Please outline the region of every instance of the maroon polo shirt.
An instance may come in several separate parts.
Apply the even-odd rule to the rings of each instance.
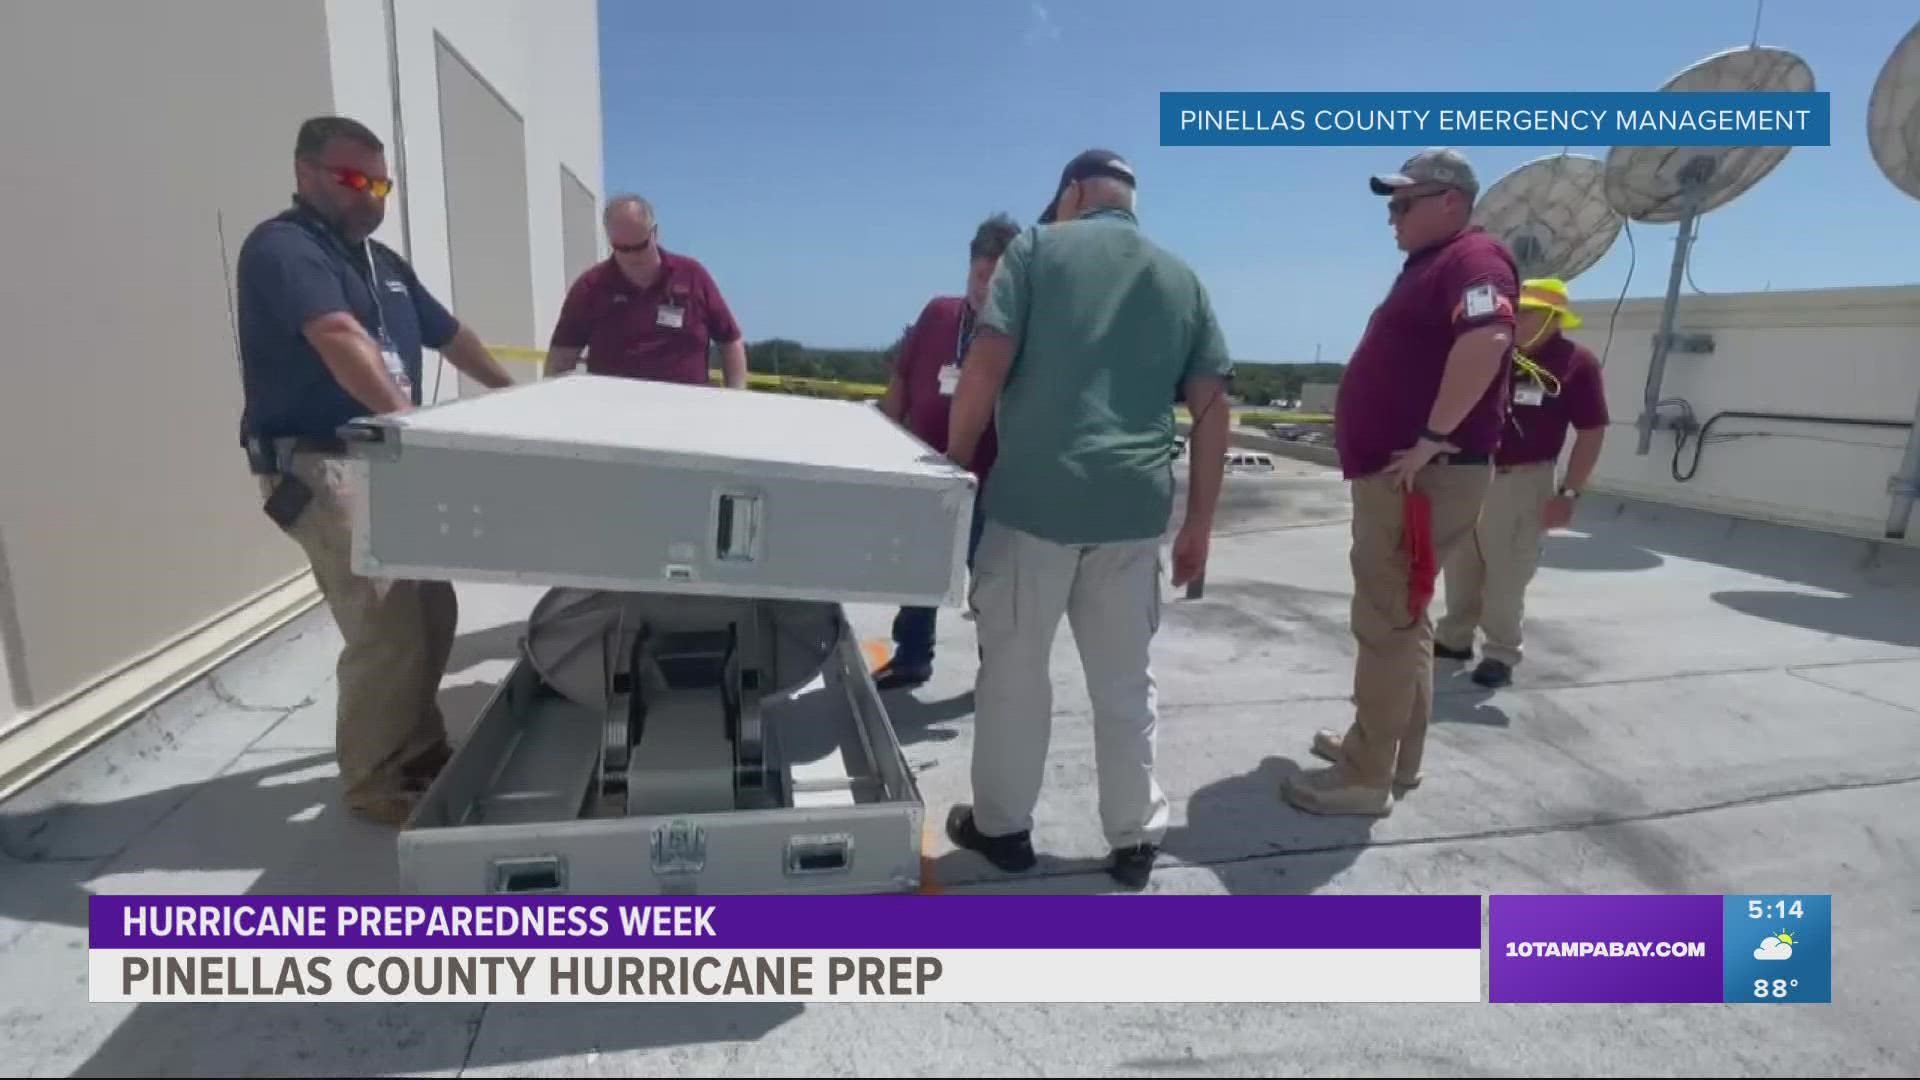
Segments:
[[[963,297],[938,297],[929,302],[905,338],[894,364],[903,388],[903,426],[936,450],[947,453],[952,396],[941,394],[939,374],[943,366],[961,362],[973,322]],[[991,419],[977,443],[971,470],[983,484],[997,456],[997,439]]]
[[[661,272],[649,288],[636,287],[611,257],[585,271],[569,290],[549,346],[585,350],[586,369],[591,373],[680,383],[709,384],[709,342],[730,343],[742,335],[712,276],[698,260],[661,250]]]
[[[1539,405],[1527,405],[1515,399],[1495,460],[1499,465],[1518,465],[1557,460],[1563,448],[1569,426],[1581,430],[1606,427],[1610,421],[1600,366],[1590,350],[1557,332],[1527,355],[1559,382],[1559,394],[1545,397]],[[1512,383],[1516,397],[1534,382],[1524,371],[1514,371]]]
[[[1426,427],[1453,343],[1465,331],[1491,324],[1514,326],[1519,277],[1510,253],[1496,237],[1473,226],[1449,240],[1409,256],[1384,301],[1376,308],[1339,384],[1335,412],[1335,441],[1344,475],[1349,479],[1371,475],[1388,466],[1394,452],[1414,446]],[[1464,454],[1493,455],[1505,420],[1509,356],[1501,361],[1501,371],[1448,440]]]

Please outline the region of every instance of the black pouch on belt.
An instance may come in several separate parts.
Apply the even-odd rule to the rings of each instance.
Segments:
[[[283,473],[277,477],[273,490],[266,500],[263,508],[268,517],[281,528],[291,528],[311,502],[314,494],[310,486],[299,477]]]

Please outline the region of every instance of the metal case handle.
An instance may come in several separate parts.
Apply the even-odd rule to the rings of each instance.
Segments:
[[[561,892],[565,890],[567,877],[565,859],[559,856],[493,859],[490,864],[492,872],[491,890],[496,893],[516,894]]]
[[[763,500],[759,494],[737,491],[722,491],[717,494],[715,513],[715,560],[723,562],[752,562],[758,558],[762,532]]]
[[[854,844],[852,834],[840,834],[791,837],[787,843],[785,871],[788,876],[806,876],[845,873],[851,870]]]

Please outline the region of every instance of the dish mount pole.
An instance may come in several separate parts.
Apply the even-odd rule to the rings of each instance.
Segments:
[[[1920,491],[1920,399],[1916,399],[1914,426],[1909,431],[1900,472],[1890,479],[1888,487],[1892,500],[1885,533],[1887,538],[1899,540],[1906,537],[1908,523],[1916,498]]]
[[[1706,335],[1688,335],[1684,341],[1677,341],[1673,331],[1680,290],[1700,208],[1706,199],[1716,162],[1710,156],[1697,156],[1680,171],[1679,228],[1660,327],[1655,338],[1652,358],[1645,386],[1644,408],[1637,424],[1638,431],[1637,456],[1649,454],[1653,431],[1674,426],[1678,418],[1664,418],[1659,415],[1660,394],[1667,360],[1671,351],[1691,352],[1711,352],[1711,338]]]

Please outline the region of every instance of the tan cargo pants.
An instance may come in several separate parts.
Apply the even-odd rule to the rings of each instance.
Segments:
[[[386,818],[396,817],[395,803],[405,801],[406,766],[444,751],[448,735],[435,698],[449,660],[457,622],[457,598],[449,583],[372,579],[356,575],[351,568],[351,474],[346,460],[298,452],[288,470],[313,488],[314,498],[287,533],[304,551],[345,644],[337,662],[338,701],[335,736],[340,781],[348,806]],[[276,478],[258,477],[263,498],[271,491]]]
[[[1428,605],[1414,596],[1414,567],[1408,551],[1407,495],[1382,475],[1352,481],[1352,541],[1350,557],[1355,589],[1351,619],[1357,647],[1354,688],[1355,717],[1340,746],[1340,771],[1349,782],[1379,788],[1389,788],[1398,761],[1401,774],[1418,774],[1432,712],[1433,628]],[[1415,488],[1426,496],[1429,512],[1426,533],[1431,549],[1434,576],[1458,547],[1470,538],[1491,480],[1492,465],[1435,464],[1420,471]]]
[[[977,552],[970,598],[981,655],[977,676],[971,776],[976,826],[989,837],[1030,830],[1045,775],[1053,715],[1052,646],[1064,616],[1077,644],[1091,703],[1099,818],[1108,844],[1114,849],[1161,842],[1169,824],[1170,802],[1156,779],[1157,683],[1151,669],[1151,646],[1160,624],[1162,563],[1159,538],[1092,545],[1062,545],[988,519]]]
[[[1524,594],[1537,570],[1542,547],[1542,515],[1554,491],[1557,463],[1550,461],[1512,467],[1494,475],[1479,522],[1469,542],[1461,544],[1444,566],[1446,613],[1434,627],[1438,644],[1457,651],[1472,649],[1476,628],[1485,633],[1484,657],[1514,666],[1522,660]]]

